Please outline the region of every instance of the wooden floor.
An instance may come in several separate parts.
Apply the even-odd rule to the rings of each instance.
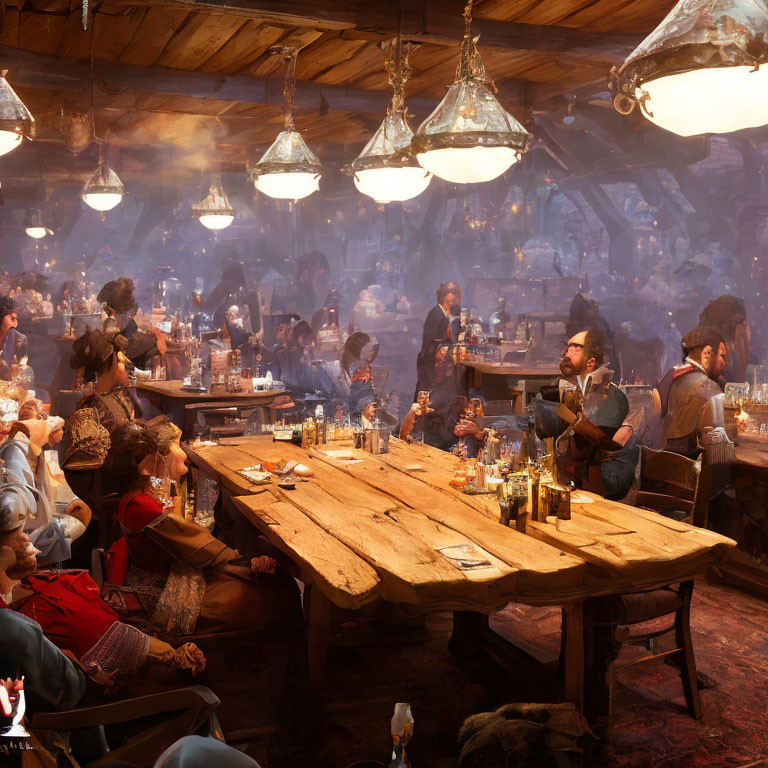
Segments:
[[[389,749],[389,721],[395,701],[411,702],[416,731],[410,752],[415,767],[452,768],[457,765],[456,734],[465,716],[513,701],[555,701],[561,693],[553,669],[559,646],[559,613],[557,609],[511,605],[492,619],[494,628],[537,658],[536,662],[521,652],[518,674],[513,682],[479,659],[464,659],[460,666],[447,647],[453,621],[450,615],[433,615],[423,627],[394,626],[397,619],[369,616],[347,621],[338,631],[330,654],[315,768],[343,768],[356,760],[371,759],[386,763]],[[694,721],[685,713],[679,676],[669,666],[655,664],[624,673],[619,682],[614,752],[598,756],[588,764],[605,768],[704,768],[755,768],[768,765],[768,733],[764,725],[768,703],[768,605],[739,591],[698,582],[693,605],[693,634],[699,670],[717,682],[717,688],[702,691],[703,721]],[[231,648],[212,650],[207,678],[224,703],[219,713],[225,733],[232,734],[264,723],[267,711],[261,702],[264,689],[257,659]],[[239,746],[258,760],[263,759],[267,735],[245,741]],[[537,661],[548,665],[543,674]]]

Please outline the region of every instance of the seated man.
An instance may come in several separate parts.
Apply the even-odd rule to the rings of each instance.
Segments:
[[[724,430],[724,396],[717,382],[726,367],[727,349],[721,332],[716,329],[700,326],[686,334],[681,343],[683,350],[683,364],[670,369],[658,384],[654,397],[661,421],[660,445],[663,450],[674,452],[695,460],[706,448],[708,464],[724,464],[733,459],[734,449]]]
[[[18,318],[14,301],[9,297],[0,297],[0,379],[11,380],[13,375],[15,365],[28,356],[28,346],[27,337],[18,330]]]
[[[541,439],[554,437],[558,481],[591,491],[612,499],[623,499],[631,486],[639,453],[639,448],[632,423],[628,421],[629,407],[626,395],[612,383],[613,372],[605,366],[603,338],[599,330],[589,329],[576,334],[568,341],[560,367],[563,377],[551,396],[555,403],[540,399],[534,400],[536,432]]]
[[[13,612],[33,620],[51,641],[77,661],[82,670],[97,683],[105,685],[134,677],[150,662],[182,669],[203,670],[206,661],[197,646],[188,643],[177,649],[119,621],[117,614],[99,598],[99,588],[85,571],[37,572],[36,556],[38,552],[23,529],[25,521],[34,508],[34,497],[12,482],[0,486],[0,606],[13,608]],[[4,617],[7,622],[18,628],[20,620]]]
[[[427,444],[445,451],[450,451],[460,443],[464,443],[467,457],[476,457],[486,438],[486,433],[474,416],[474,410],[471,416],[468,410],[469,403],[463,392],[460,367],[455,359],[450,345],[443,345],[436,353],[434,374],[431,378],[437,383],[427,396],[420,392],[401,426],[399,437],[406,440],[415,432],[423,435],[423,441]]]
[[[30,419],[15,422],[12,426],[9,437],[0,445],[0,460],[15,482],[23,483],[37,498],[37,510],[26,518],[24,528],[41,554],[38,560],[39,564],[51,565],[70,559],[72,542],[83,534],[91,518],[91,512],[85,503],[75,497],[63,482],[63,487],[53,478],[43,449],[46,444],[54,445],[60,441],[62,436],[63,420],[56,416],[46,419]],[[66,509],[59,508],[65,504],[57,505],[58,496],[66,499]]]
[[[85,679],[71,662],[49,641],[44,637],[41,627],[36,622],[9,609],[5,600],[10,599],[16,581],[36,568],[35,553],[17,521],[12,521],[10,513],[0,517],[0,638],[0,680],[24,678],[27,703],[30,708],[53,709],[68,709],[75,705],[83,695],[85,687]],[[15,505],[17,500],[8,498],[10,504]]]

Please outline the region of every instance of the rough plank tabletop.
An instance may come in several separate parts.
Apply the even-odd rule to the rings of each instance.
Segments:
[[[338,605],[341,598],[329,592],[338,587],[322,556],[315,559],[309,542],[324,534],[376,571],[384,599],[423,604],[446,602],[457,608],[493,608],[511,600],[535,604],[562,604],[597,595],[654,588],[701,573],[709,566],[724,562],[736,543],[718,534],[668,519],[657,514],[585,493],[576,494],[570,521],[530,522],[525,534],[499,525],[496,497],[490,495],[470,496],[450,487],[449,479],[458,459],[434,448],[391,440],[389,453],[376,456],[336,443],[307,450],[263,436],[233,439],[222,445],[187,449],[196,463],[216,476],[233,495],[243,497],[258,493],[250,504],[250,519],[305,568],[314,568],[320,581],[330,581],[324,593]],[[274,484],[257,488],[237,471],[261,461],[283,460],[301,461],[313,469],[315,475],[289,492]],[[264,512],[276,520],[265,500],[270,497],[291,507],[288,537],[281,534],[282,521],[276,526],[264,521]],[[489,566],[472,571],[448,555],[444,547],[469,546],[472,558],[486,560]],[[347,595],[344,600],[363,599]]]
[[[426,605],[433,603],[449,604],[455,608],[493,609],[515,599],[538,603],[560,603],[581,599],[588,569],[582,560],[498,524],[469,506],[456,504],[452,497],[384,465],[381,470],[377,461],[360,462],[367,472],[381,475],[381,489],[317,458],[311,458],[306,450],[284,443],[273,443],[270,437],[236,438],[230,444],[187,449],[199,467],[218,476],[226,489],[240,498],[261,490],[304,514],[313,537],[318,527],[374,569],[381,582],[381,594],[384,599]],[[315,475],[289,492],[276,486],[254,486],[237,471],[261,461],[276,461],[281,459],[302,461],[314,470]],[[264,533],[279,536],[277,529],[266,531],[265,520],[251,518]],[[472,560],[485,560],[485,567],[474,569],[465,567]],[[445,547],[468,547],[462,562],[462,550],[444,550]],[[317,563],[318,574],[325,564]],[[312,556],[305,547],[304,557]]]

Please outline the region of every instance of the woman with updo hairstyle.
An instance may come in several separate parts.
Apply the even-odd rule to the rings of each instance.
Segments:
[[[269,556],[245,558],[212,535],[209,530],[164,508],[153,489],[152,478],[160,476],[167,466],[163,450],[169,450],[175,436],[164,421],[151,425],[136,421],[120,424],[111,435],[111,447],[105,465],[122,489],[116,516],[124,536],[110,550],[107,582],[118,585],[126,584],[138,595],[150,624],[160,633],[168,635],[249,629],[264,635],[273,668],[270,674],[271,694],[284,728],[290,730],[294,719],[290,701],[302,701],[306,693],[307,675],[302,608],[296,582]]]
[[[78,377],[85,383],[94,383],[94,390],[79,403],[74,414],[66,420],[60,452],[60,462],[67,482],[77,496],[85,501],[99,521],[99,544],[109,546],[119,535],[119,531],[112,521],[118,496],[114,478],[103,469],[104,456],[100,446],[109,444],[109,438],[116,427],[134,417],[135,408],[129,393],[129,370],[132,365],[124,353],[127,343],[123,336],[89,328],[74,344],[70,365],[79,372]],[[80,546],[96,543],[84,540]]]
[[[132,278],[120,277],[106,283],[98,293],[97,300],[101,303],[107,316],[103,326],[103,331],[108,334],[118,334],[126,338],[126,348],[122,350],[139,368],[146,368],[148,361],[159,354],[166,355],[167,349],[164,333],[153,326],[140,329],[135,318],[138,308],[134,293],[135,287]]]
[[[257,628],[278,620],[276,614],[301,613],[295,582],[281,571],[272,557],[261,556],[248,560],[213,536],[209,530],[164,508],[153,488],[152,478],[162,477],[168,469],[167,457],[174,439],[166,420],[149,424],[140,421],[126,422],[118,426],[111,436],[111,446],[103,468],[113,475],[121,493],[117,511],[117,518],[123,533],[131,569],[160,576],[166,592],[173,580],[185,582],[190,590],[177,593],[179,604],[165,604],[166,631],[252,627]],[[284,591],[278,607],[274,600],[278,585]],[[110,572],[110,582],[120,582],[120,573]]]

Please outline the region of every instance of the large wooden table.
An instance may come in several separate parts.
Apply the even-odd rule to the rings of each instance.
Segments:
[[[569,698],[581,704],[583,692],[583,601],[589,597],[650,589],[691,577],[726,559],[735,542],[717,534],[588,494],[581,494],[584,503],[572,503],[572,520],[530,524],[525,534],[498,524],[499,508],[493,496],[470,496],[448,486],[456,458],[425,445],[409,445],[393,438],[388,455],[374,456],[336,443],[307,450],[266,437],[234,438],[223,445],[186,449],[194,463],[217,476],[244,515],[300,568],[302,579],[311,586],[309,621],[310,663],[315,680],[321,676],[330,619],[330,603],[351,610],[379,598],[428,610],[470,610],[489,613],[513,602],[541,605],[562,605],[566,612],[566,687]],[[289,492],[275,485],[255,486],[236,472],[261,460],[273,461],[281,459],[302,461],[314,470],[314,476]],[[491,567],[467,571],[442,548],[469,544]]]
[[[284,390],[276,390],[253,392],[221,392],[213,394],[209,392],[197,392],[183,388],[183,382],[179,380],[139,380],[136,385],[137,392],[155,404],[162,413],[166,414],[181,428],[185,437],[190,436],[191,424],[197,419],[197,410],[216,405],[234,405],[240,408],[247,407],[266,409],[280,395],[291,394]],[[267,421],[266,414],[262,411],[262,422]]]
[[[752,438],[746,438],[740,435],[737,439],[735,450],[736,458],[736,464],[743,465],[749,467],[764,468],[768,468],[768,444]]]

